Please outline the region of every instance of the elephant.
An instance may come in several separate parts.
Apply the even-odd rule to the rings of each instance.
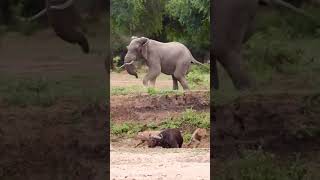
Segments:
[[[133,63],[137,58],[141,58],[145,60],[147,65],[149,69],[147,74],[143,79],[143,85],[148,86],[150,81],[150,86],[154,87],[157,76],[162,72],[163,73],[172,76],[173,84],[173,89],[178,91],[178,80],[182,86],[184,90],[188,90],[189,88],[187,81],[185,77],[189,71],[190,65],[192,63],[203,65],[203,64],[196,60],[194,58],[188,48],[184,45],[178,42],[169,42],[165,43],[154,40],[144,37],[133,37],[130,43],[127,47],[128,50],[125,56],[124,63],[121,67],[125,67],[125,68],[130,75],[134,75],[137,79],[138,77],[135,67]]]
[[[219,89],[219,82],[216,61],[220,63],[229,75],[235,88],[239,90],[249,89],[252,85],[252,82],[242,64],[242,45],[249,40],[254,32],[254,21],[259,5],[276,5],[287,8],[314,21],[317,20],[302,10],[288,3],[281,0],[214,0],[211,9],[212,16],[211,31],[210,35],[213,39],[213,44],[210,52],[213,60],[211,64],[213,73],[212,85],[214,89]]]
[[[56,34],[60,38],[65,41],[73,44],[77,44],[81,47],[83,52],[87,54],[90,50],[89,44],[87,39],[83,32],[80,29],[81,25],[80,23],[81,19],[79,14],[74,5],[74,0],[46,0],[46,8],[42,10],[38,13],[30,18],[28,18],[28,21],[32,21],[36,19],[45,14],[47,15],[49,23],[53,28]]]

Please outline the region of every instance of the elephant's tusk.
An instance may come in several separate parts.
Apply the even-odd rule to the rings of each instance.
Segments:
[[[124,66],[129,65],[134,63],[134,61],[132,61],[128,63],[125,63],[121,66],[118,68],[123,68]]]
[[[62,10],[68,8],[70,6],[74,3],[74,0],[69,0],[60,5],[52,5],[48,7],[51,9]]]
[[[32,21],[40,17],[46,13],[47,11],[46,7],[45,9],[42,10],[35,15],[27,19],[27,21]]]

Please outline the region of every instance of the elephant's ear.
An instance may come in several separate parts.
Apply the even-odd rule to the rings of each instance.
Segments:
[[[143,38],[141,42],[142,42],[141,49],[141,55],[142,55],[144,59],[148,59],[148,47],[149,39],[147,38]]]

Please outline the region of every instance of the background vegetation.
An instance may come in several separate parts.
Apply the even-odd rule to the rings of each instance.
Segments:
[[[209,11],[210,1],[208,0],[194,0],[192,1],[186,0],[111,0],[111,33],[112,51],[115,57],[126,51],[125,47],[127,46],[130,41],[131,36],[143,36],[165,42],[172,41],[178,41],[186,45],[191,51],[196,58],[202,61],[209,52],[208,52],[210,45],[209,33],[210,17]],[[123,60],[123,56],[121,60],[114,63],[121,64]]]

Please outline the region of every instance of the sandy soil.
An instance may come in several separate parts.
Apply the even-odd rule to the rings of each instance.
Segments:
[[[112,150],[110,155],[111,161],[111,180],[159,180],[210,180],[210,149],[205,149],[166,149],[159,148],[151,149],[133,149],[123,148],[121,149],[117,148]]]

